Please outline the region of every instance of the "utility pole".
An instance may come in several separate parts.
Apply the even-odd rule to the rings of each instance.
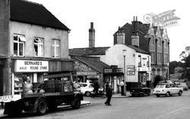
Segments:
[[[125,80],[126,76],[125,65],[126,62],[125,61],[126,55],[125,54],[126,50],[124,48],[123,52],[124,62],[124,94],[126,97],[126,78]]]

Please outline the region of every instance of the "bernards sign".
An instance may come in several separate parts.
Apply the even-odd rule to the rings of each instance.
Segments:
[[[49,70],[49,65],[48,61],[43,61],[29,60],[16,60],[15,63],[15,72],[48,72]]]

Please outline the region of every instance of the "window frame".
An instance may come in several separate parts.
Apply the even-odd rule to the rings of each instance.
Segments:
[[[13,34],[13,54],[14,56],[23,57],[25,56],[25,41],[21,41],[21,37],[25,37],[25,35],[21,34]],[[23,49],[22,54],[22,56],[20,52],[20,47],[22,44],[22,51]],[[17,52],[15,55],[15,49],[14,45],[15,47],[15,43],[17,47]],[[15,37],[17,37],[16,39],[15,41]],[[20,37],[19,38],[19,36],[20,36]]]
[[[52,57],[56,58],[60,58],[61,56],[61,40],[59,39],[52,39]],[[57,55],[57,50],[56,50],[58,47],[58,53]],[[56,41],[58,41],[58,44],[56,44]]]
[[[34,37],[33,44],[34,48],[33,46],[34,50],[34,54],[35,53],[34,55],[37,57],[43,57],[44,55],[44,38],[40,37]],[[38,50],[37,54],[35,50],[35,45],[37,46],[37,52]],[[40,45],[42,49],[41,50],[41,56],[40,54],[39,50],[40,52],[39,48],[40,50]],[[35,39],[36,41],[38,38],[38,42],[36,43],[35,43]],[[40,41],[40,42],[39,43],[39,41]]]

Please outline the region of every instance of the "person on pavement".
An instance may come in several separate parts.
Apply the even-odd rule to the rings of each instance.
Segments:
[[[111,103],[112,91],[111,84],[107,83],[106,86],[106,95],[107,99],[106,100],[105,105],[110,106],[111,106],[110,101]]]
[[[124,93],[124,81],[123,79],[120,83],[121,89],[121,94],[123,97]]]

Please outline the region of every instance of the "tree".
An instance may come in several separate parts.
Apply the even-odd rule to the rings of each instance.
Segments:
[[[173,61],[169,63],[169,68],[170,74],[174,74],[175,73],[174,70],[176,67],[184,67],[184,63],[183,63],[179,61],[180,62],[174,61]]]
[[[184,70],[185,68],[184,72],[183,77],[188,79],[190,82],[190,55],[188,55],[188,56],[183,58],[182,60],[184,61]]]

